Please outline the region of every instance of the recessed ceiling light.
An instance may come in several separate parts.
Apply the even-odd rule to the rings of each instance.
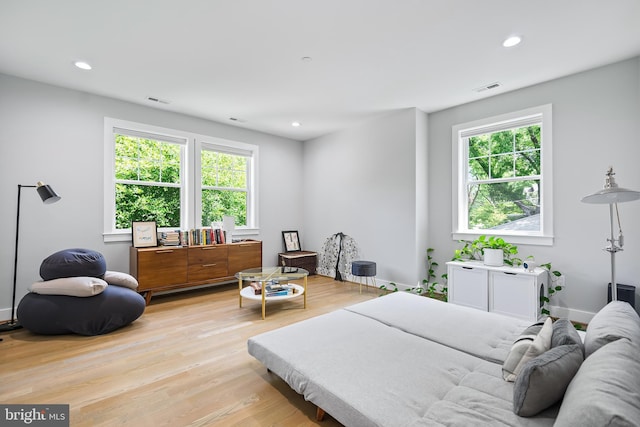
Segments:
[[[308,62],[312,61],[312,58],[308,56],[304,56],[306,57],[302,57],[301,60],[304,62]]]
[[[295,121],[290,124],[294,127],[297,127],[301,126],[301,123],[296,121]]]
[[[91,70],[92,68],[92,66],[86,62],[82,61],[77,61],[73,64],[78,68],[79,68],[83,70]]]
[[[517,45],[522,41],[521,37],[517,36],[511,36],[504,41],[503,44],[504,47],[512,47]]]

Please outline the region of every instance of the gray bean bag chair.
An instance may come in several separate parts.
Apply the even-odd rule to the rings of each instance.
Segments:
[[[63,290],[56,294],[28,293],[20,302],[17,309],[17,317],[23,327],[34,333],[48,335],[54,335],[74,333],[82,335],[96,335],[105,334],[129,324],[142,315],[146,305],[143,297],[133,290],[123,286],[108,285],[96,294],[89,296],[72,296]],[[38,283],[52,283],[68,277],[103,277],[106,271],[106,264],[103,256],[99,252],[83,249],[68,249],[54,254],[44,260],[40,269],[41,277],[46,281]]]
[[[131,323],[143,314],[145,307],[145,301],[143,297],[134,291],[124,287],[114,286],[108,286],[102,293],[89,297],[79,297],[60,295],[42,295],[34,293],[27,294],[20,302],[17,309],[17,316],[23,327],[36,334],[53,335],[68,334],[72,333],[91,336],[105,334]]]

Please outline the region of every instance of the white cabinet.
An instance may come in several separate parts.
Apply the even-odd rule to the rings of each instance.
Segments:
[[[507,315],[534,322],[540,317],[542,305],[540,300],[540,296],[546,296],[548,275],[546,270],[537,267],[534,272],[528,272],[522,268],[486,266],[480,262],[471,261],[463,262],[452,261],[447,263],[448,269],[448,301],[452,303]]]
[[[448,301],[460,305],[462,305],[486,311],[488,310],[488,283],[486,270],[471,266],[461,265],[463,266],[448,267]],[[455,282],[455,286],[451,285]]]

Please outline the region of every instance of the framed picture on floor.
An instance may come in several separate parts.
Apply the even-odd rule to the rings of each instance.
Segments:
[[[283,231],[282,234],[285,248],[285,252],[290,252],[301,251],[300,243],[299,242],[298,231]]]
[[[142,247],[153,247],[157,246],[157,226],[155,221],[139,222],[134,221],[132,224],[132,242],[133,246],[137,248]]]

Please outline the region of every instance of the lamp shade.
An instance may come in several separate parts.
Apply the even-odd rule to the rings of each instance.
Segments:
[[[44,204],[51,204],[56,202],[61,199],[50,186],[43,183],[39,181],[37,184],[37,191],[42,200]]]
[[[596,204],[603,204],[622,203],[640,199],[640,192],[619,187],[615,181],[612,167],[607,172],[604,188],[592,194],[583,197],[581,201],[585,203]]]
[[[623,188],[617,187],[615,188],[606,188],[592,194],[583,197],[581,201],[585,203],[598,204],[623,203],[640,199],[640,192]]]

